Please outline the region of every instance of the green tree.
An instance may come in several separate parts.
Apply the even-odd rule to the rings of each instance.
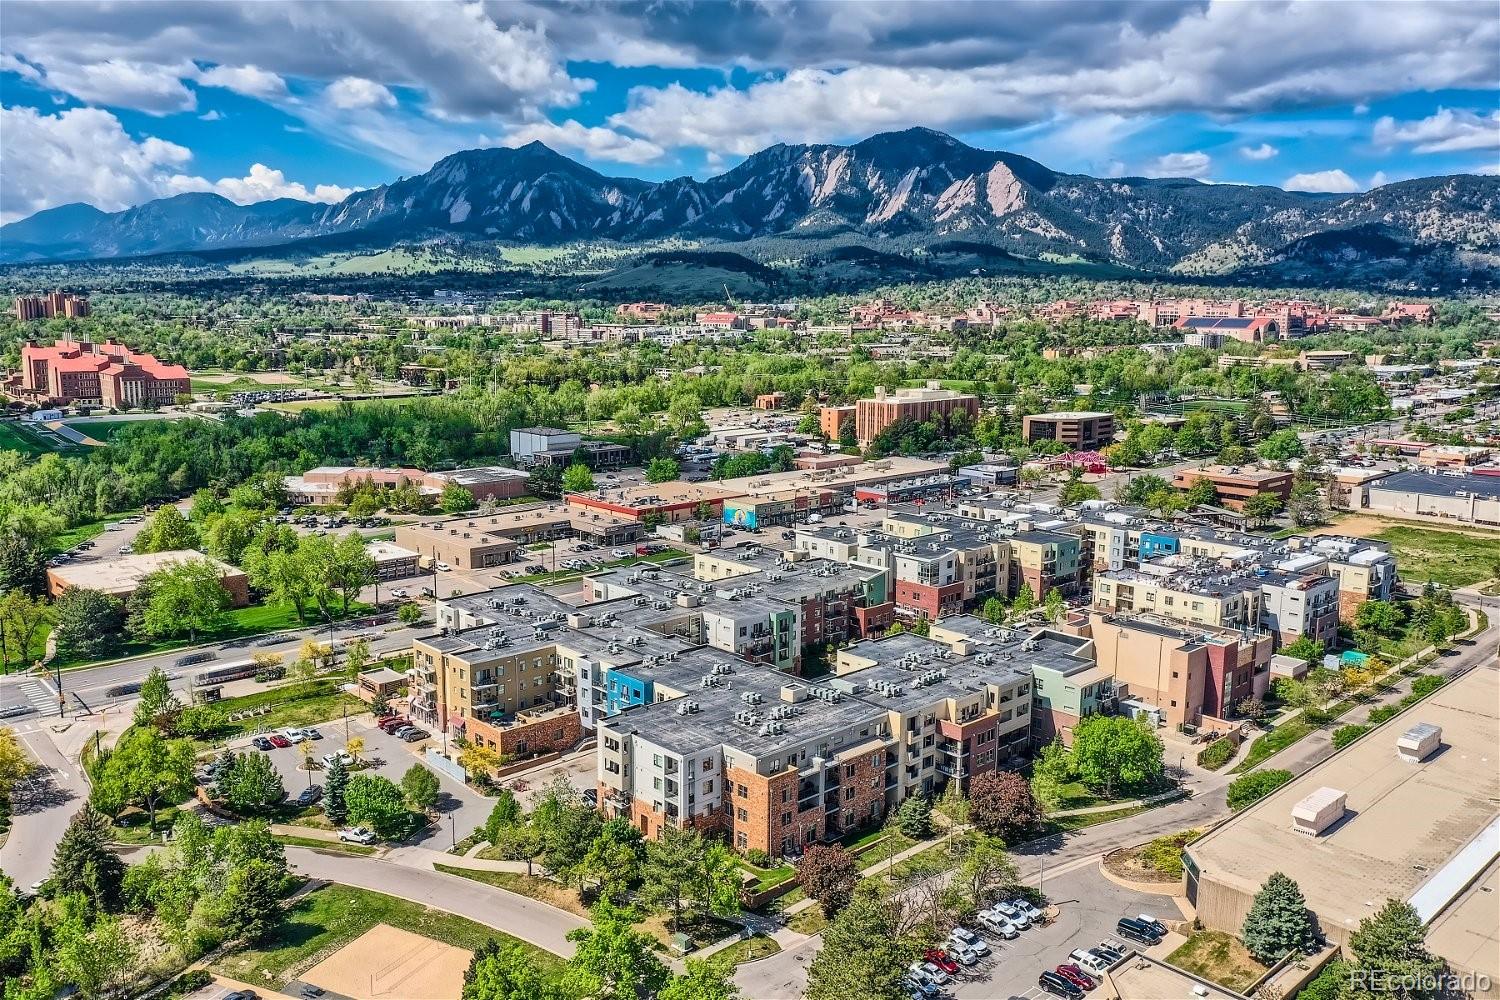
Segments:
[[[140,632],[152,638],[176,637],[186,633],[191,640],[220,626],[233,600],[222,582],[222,570],[207,559],[190,559],[155,570],[141,581],[141,588],[147,595],[140,620]]]
[[[286,874],[284,863],[279,866],[269,861],[252,857],[230,868],[224,887],[225,934],[227,939],[244,941],[253,944],[269,938],[282,922],[281,898],[285,890]]]
[[[1011,605],[1011,614],[1016,617],[1022,617],[1037,607],[1036,597],[1029,584],[1024,584],[1016,595]]]
[[[7,674],[12,664],[22,667],[30,665],[37,659],[38,641],[45,627],[53,618],[52,608],[43,600],[32,596],[20,589],[13,589],[0,595],[0,666]]]
[[[73,817],[55,849],[50,875],[55,895],[80,893],[100,907],[109,911],[117,907],[126,866],[111,849],[112,836],[108,818],[86,802]]]
[[[1355,967],[1369,973],[1370,992],[1381,992],[1406,1000],[1425,1000],[1443,995],[1438,977],[1444,970],[1444,963],[1428,951],[1425,945],[1425,929],[1423,921],[1410,904],[1396,899],[1389,899],[1379,911],[1363,919],[1349,940],[1349,949],[1356,960]]]
[[[982,907],[997,895],[1014,890],[1019,884],[1019,875],[1016,867],[1005,850],[1004,840],[981,832],[971,838],[954,873],[952,887],[959,895],[960,910]]]
[[[75,905],[53,928],[50,959],[61,978],[76,987],[78,996],[86,1000],[111,996],[129,982],[136,972],[138,953],[130,935],[117,917],[99,916],[90,923]]]
[[[645,476],[648,483],[662,483],[677,480],[680,476],[680,465],[677,460],[669,457],[659,457],[651,460],[646,467]]]
[[[1242,939],[1248,951],[1259,961],[1267,965],[1274,964],[1289,952],[1308,953],[1315,948],[1315,931],[1313,919],[1297,883],[1280,872],[1273,872],[1256,895],[1242,927]]]
[[[146,553],[195,549],[200,545],[197,530],[174,504],[164,504],[155,511],[134,542],[135,551]]]
[[[1059,490],[1059,503],[1070,506],[1077,505],[1087,501],[1098,500],[1102,498],[1102,494],[1097,486],[1084,483],[1080,480],[1070,480]]]
[[[474,953],[464,979],[460,1000],[568,1000],[559,977],[548,968],[535,962],[532,954],[517,943],[500,944],[491,939]]]
[[[618,903],[640,883],[646,851],[641,832],[622,816],[605,823],[590,844],[581,865],[584,877],[595,885],[600,897]]]
[[[1255,522],[1262,523],[1281,513],[1286,506],[1283,500],[1278,494],[1261,492],[1253,495],[1245,500],[1242,507],[1242,511],[1246,517]]]
[[[1004,621],[1006,612],[1005,606],[1002,600],[994,595],[986,599],[982,607],[981,616],[983,620],[991,624],[1000,624]]]
[[[604,900],[591,909],[591,926],[570,931],[567,938],[575,943],[575,952],[563,977],[563,985],[568,996],[606,1000],[647,1000],[658,995],[671,979],[670,970],[655,955],[655,941],[651,936],[634,928],[624,913]]]
[[[91,800],[106,814],[117,815],[126,804],[139,804],[147,809],[152,830],[156,825],[156,811],[162,805],[180,802],[190,796],[196,784],[194,774],[195,758],[192,744],[186,740],[169,740],[152,726],[128,731],[98,767]]]
[[[1154,784],[1163,775],[1163,745],[1154,732],[1142,721],[1120,716],[1093,715],[1083,719],[1075,726],[1072,754],[1073,767],[1087,785],[1113,796],[1117,788],[1142,788]]]
[[[673,928],[679,927],[683,909],[720,914],[732,913],[738,909],[739,871],[729,851],[721,845],[707,841],[695,830],[667,829],[661,838],[647,844],[641,894],[648,903],[671,907]]]
[[[850,902],[828,925],[823,934],[823,945],[809,967],[806,1000],[907,1000],[907,991],[902,981],[908,966],[919,950],[915,941],[903,931],[904,922],[899,915],[899,905],[889,897],[882,886],[874,880],[860,880]]]
[[[897,812],[901,833],[912,839],[924,839],[932,834],[932,809],[930,800],[923,794],[915,794],[903,801]]]
[[[125,624],[125,609],[120,601],[97,590],[85,588],[68,588],[57,600],[54,609],[56,623],[53,635],[59,654],[67,658],[97,659],[117,647]]]
[[[1302,636],[1283,647],[1280,652],[1284,655],[1300,659],[1310,664],[1320,661],[1326,650],[1322,644],[1305,636]]]
[[[220,777],[217,788],[234,813],[244,816],[264,814],[285,800],[287,792],[280,774],[265,755],[257,753],[247,753],[236,756],[227,778]]]
[[[446,514],[456,514],[474,509],[477,504],[475,497],[472,491],[455,483],[448,483],[443,489],[439,497],[438,504],[440,510]]]
[[[1304,448],[1297,431],[1288,429],[1272,433],[1255,448],[1258,455],[1267,461],[1284,462],[1304,455]]]
[[[726,962],[711,960],[687,959],[685,974],[674,978],[657,995],[657,1000],[737,1000],[742,995],[733,980],[734,967]]]
[[[401,623],[409,626],[421,621],[423,617],[423,611],[420,605],[414,602],[405,602],[398,608],[397,615],[398,619]]]
[[[349,779],[344,797],[350,823],[366,826],[383,839],[397,839],[409,832],[412,818],[401,790],[391,781],[379,775],[359,774]]]
[[[327,819],[336,826],[342,826],[349,816],[345,797],[349,780],[348,770],[341,755],[337,755],[327,769],[324,780],[323,810]]]
[[[407,804],[413,811],[424,812],[433,808],[436,804],[440,789],[440,784],[435,774],[420,763],[414,763],[403,775],[401,781],[401,789]]]
[[[521,807],[511,790],[507,788],[501,790],[483,828],[486,839],[493,844],[497,842],[501,830],[522,823],[523,817]]]
[[[561,483],[562,490],[573,493],[588,493],[595,490],[595,482],[592,473],[586,465],[575,462],[567,467],[562,476]]]
[[[46,551],[36,538],[15,530],[6,530],[0,537],[0,591],[16,591],[36,597],[43,596],[46,588]]]
[[[1044,602],[1044,612],[1049,621],[1054,623],[1059,622],[1066,610],[1066,601],[1058,588],[1054,587],[1048,591]]]
[[[175,722],[182,709],[182,704],[170,687],[170,679],[161,667],[153,667],[143,682],[138,702],[134,714],[134,725],[155,725],[164,732],[170,734],[175,731]]]

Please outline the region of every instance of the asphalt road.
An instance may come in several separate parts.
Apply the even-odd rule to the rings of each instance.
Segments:
[[[0,854],[0,867],[22,892],[49,875],[55,847],[73,816],[88,798],[89,785],[79,766],[65,758],[46,731],[17,734],[17,738],[24,750],[38,762],[40,768],[32,777],[19,783],[11,793],[12,827]]]

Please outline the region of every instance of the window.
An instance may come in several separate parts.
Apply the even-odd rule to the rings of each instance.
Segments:
[[[747,788],[742,784],[736,784],[736,795],[740,798],[746,798],[748,794]],[[782,795],[786,795],[784,791]]]
[[[742,807],[736,808],[736,819],[742,822],[747,820],[747,811]]]
[[[792,814],[788,811],[784,811],[781,816],[781,823],[783,826],[790,825],[792,818]]]
[[[653,756],[653,767],[660,769],[663,767],[663,759],[661,755],[657,754]]]

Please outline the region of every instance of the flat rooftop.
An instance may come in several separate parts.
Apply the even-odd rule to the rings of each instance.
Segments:
[[[242,570],[195,550],[188,549],[124,555],[111,559],[94,562],[71,563],[48,568],[49,576],[70,588],[92,589],[112,594],[133,592],[145,577],[167,566],[194,560],[206,560],[216,566],[224,576],[243,576]]]
[[[1274,870],[1293,878],[1324,926],[1349,932],[1391,897],[1409,900],[1492,821],[1500,807],[1500,773],[1496,735],[1500,728],[1500,664],[1492,662],[1474,669],[1208,833],[1187,850],[1203,876],[1253,895]],[[1431,949],[1455,962],[1470,958],[1468,946],[1478,943],[1458,918],[1456,908],[1487,906],[1488,923],[1480,922],[1483,935],[1495,935],[1494,896],[1486,894],[1481,900],[1458,899],[1436,913]],[[1347,794],[1345,817],[1316,838],[1292,831],[1291,808],[1325,786]],[[1420,763],[1407,764],[1396,757],[1396,739],[1419,722],[1442,727],[1442,746]]]
[[[1137,954],[1110,971],[1101,986],[1097,1000],[1165,1000],[1170,997],[1188,1000],[1243,1000],[1242,995],[1166,963]]]
[[[1037,420],[1086,420],[1104,418],[1108,417],[1112,418],[1113,414],[1100,411],[1052,411],[1028,415],[1028,419]]]
[[[483,466],[428,473],[428,477],[465,487],[486,485],[517,480],[525,480],[529,478],[529,472],[502,466]]]
[[[1486,499],[1500,499],[1500,477],[1471,475],[1467,474],[1458,475],[1412,471],[1400,471],[1381,478],[1369,484],[1371,490],[1417,493],[1431,496],[1456,497],[1461,493]]]

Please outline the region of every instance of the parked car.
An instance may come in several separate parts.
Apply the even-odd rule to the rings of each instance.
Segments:
[[[1154,928],[1133,918],[1123,918],[1117,922],[1116,933],[1126,939],[1151,946],[1160,942],[1161,936],[1156,933]]]
[[[1038,986],[1046,992],[1070,1000],[1075,1000],[1082,997],[1084,992],[1081,988],[1053,971],[1048,970],[1042,972],[1038,978]]]
[[[973,951],[979,956],[987,955],[990,951],[988,944],[980,937],[972,931],[960,926],[953,929],[950,934],[950,942],[954,942],[963,947]]]
[[[1019,930],[1027,930],[1030,925],[1030,918],[1010,901],[997,903],[993,909],[1006,918]]]
[[[273,747],[278,748],[286,748],[291,746],[291,742],[285,737],[280,734],[270,734],[267,738]]]
[[[1098,984],[1075,963],[1064,963],[1057,966],[1054,971],[1084,991],[1091,990]]]
[[[429,738],[430,734],[426,731],[416,727],[411,727],[404,731],[400,737],[404,741],[409,743],[418,741]]]
[[[950,975],[958,973],[958,965],[943,949],[933,948],[925,951],[924,958],[937,966]]]
[[[266,736],[257,736],[251,741],[253,746],[258,750],[267,751],[273,749],[273,744]]]
[[[968,967],[977,964],[980,958],[979,954],[973,949],[957,944],[950,940],[945,951],[954,961],[963,966]]]
[[[293,727],[288,727],[281,730],[281,735],[291,744],[298,744],[306,741],[307,737],[303,734],[301,730]]]
[[[379,728],[389,734],[400,728],[410,724],[410,720],[403,716],[396,716],[383,719],[378,722]]]
[[[925,980],[933,983],[938,986],[944,986],[952,982],[951,976],[940,967],[931,962],[914,963],[912,968],[920,973]]]
[[[363,827],[352,827],[338,830],[338,838],[341,842],[345,842],[366,845],[372,844],[376,839],[374,833]]]
[[[909,971],[902,981],[912,995],[930,999],[938,996],[940,991],[936,984],[918,977]]]
[[[389,592],[391,597],[403,599],[408,596],[408,591],[404,588],[395,588]]]
[[[321,759],[325,767],[332,767],[336,760],[341,760],[346,767],[352,765],[354,761],[353,757],[347,753],[343,752],[324,754]]]
[[[323,789],[321,785],[313,784],[299,793],[294,801],[297,806],[305,808],[316,804],[322,797],[323,793]]]
[[[319,741],[324,738],[320,731],[314,727],[308,727],[301,729],[302,734],[309,740],[315,741]]]
[[[1121,943],[1113,941],[1105,941],[1093,948],[1088,949],[1089,953],[1097,955],[1109,964],[1114,964],[1124,959],[1129,949]]]
[[[984,927],[1004,939],[1009,940],[1018,937],[1019,931],[1005,916],[992,909],[980,911],[976,918]]]
[[[299,996],[305,1000],[314,1000],[325,995],[325,989],[312,984],[303,984],[300,989]]]
[[[449,571],[452,568],[445,562],[439,561],[434,564],[437,570],[445,572]]]
[[[621,549],[613,549],[611,553],[612,558],[619,560],[629,558],[631,554],[625,550]]]
[[[1005,901],[1010,905],[1025,915],[1031,923],[1038,923],[1043,919],[1044,915],[1042,911],[1025,899],[1020,897],[1014,897]]]
[[[1104,957],[1081,949],[1071,951],[1067,959],[1080,966],[1092,974],[1103,974],[1114,962]]]
[[[241,990],[232,992],[224,995],[221,1000],[259,1000],[258,994],[251,990]]]
[[[1168,929],[1165,924],[1153,917],[1147,914],[1138,914],[1135,919],[1151,928],[1159,937],[1165,937],[1168,931]]]

